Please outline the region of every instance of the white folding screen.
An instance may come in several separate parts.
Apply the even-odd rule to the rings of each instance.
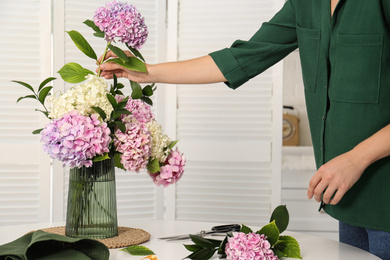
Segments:
[[[178,220],[188,220],[230,222],[244,222],[248,224],[263,224],[267,221],[272,208],[280,201],[280,160],[281,104],[276,97],[280,96],[278,70],[270,69],[235,92],[222,84],[181,86],[160,86],[155,102],[155,112],[170,136],[180,139],[179,146],[187,158],[187,171],[177,186],[168,189],[165,198],[163,189],[155,187],[144,172],[139,174],[117,171],[118,219],[131,218],[155,219],[164,217],[164,204],[169,215]],[[31,131],[44,126],[45,118],[34,111],[37,104],[27,99],[16,105],[16,98],[28,94],[26,89],[10,81],[14,79],[30,82],[35,86],[46,77],[53,76],[60,78],[57,72],[66,62],[77,62],[91,70],[95,70],[96,65],[76,48],[65,31],[76,30],[82,33],[100,56],[104,46],[104,40],[93,37],[91,29],[81,23],[92,18],[96,8],[105,4],[108,0],[14,0],[0,2],[1,42],[3,52],[0,66],[0,225],[63,220],[67,194],[67,169],[63,170],[59,162],[54,162],[51,175],[50,158],[43,153],[38,136],[32,136]],[[170,58],[182,60],[203,55],[215,50],[229,46],[236,38],[248,39],[262,23],[272,16],[283,0],[217,0],[213,1],[195,0],[131,0],[146,18],[150,36],[142,51],[148,63],[167,61],[166,52]],[[54,83],[55,91],[63,91],[70,88],[59,79]],[[173,11],[168,17],[168,31],[166,31],[166,10]]]
[[[233,91],[223,84],[179,86],[177,92],[178,100],[177,133],[183,152],[187,154],[187,170],[181,182],[177,185],[176,198],[176,220],[187,220],[246,223],[256,225],[267,223],[272,209],[280,200],[280,184],[274,185],[280,181],[280,157],[272,156],[281,146],[277,137],[280,130],[280,104],[277,97],[280,86],[275,78],[278,71],[270,69],[238,89]],[[202,0],[179,0],[178,51],[178,58],[182,60],[201,56],[228,46],[236,39],[249,39],[261,25],[262,22],[269,20],[276,11],[278,4],[273,0],[216,0],[212,1]]]
[[[37,102],[27,98],[16,105],[16,98],[32,94],[28,89],[10,81],[18,80],[30,83],[36,89],[42,79],[50,75],[50,23],[51,19],[50,10],[50,1],[32,0],[14,0],[12,1],[0,1],[0,40],[2,56],[0,60],[0,225],[7,225],[27,223],[49,221],[50,189],[45,188],[50,186],[50,160],[43,152],[39,141],[39,137],[32,134],[33,130],[42,128],[44,121],[44,116],[34,110],[39,107]]]

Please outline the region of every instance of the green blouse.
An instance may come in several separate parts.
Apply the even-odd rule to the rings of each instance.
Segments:
[[[317,168],[337,156],[350,150],[359,143],[390,123],[390,0],[340,0],[332,18],[330,14],[330,0],[289,0],[279,12],[268,22],[264,24],[249,41],[236,40],[231,47],[210,54],[228,81],[227,85],[234,89],[276,63],[298,47],[301,60],[306,102]],[[349,190],[337,205],[324,205],[325,211],[335,218],[352,225],[390,232],[390,191],[386,191],[390,185],[390,158],[387,157],[369,166],[358,182]]]

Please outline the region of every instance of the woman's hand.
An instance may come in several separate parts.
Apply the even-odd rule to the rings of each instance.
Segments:
[[[117,58],[117,57],[112,51],[108,51],[105,56],[103,63],[101,61],[103,57],[99,57],[98,63],[100,64],[96,70],[96,72],[100,72],[100,76],[101,76],[107,79],[112,79],[114,74],[118,77],[122,77],[127,78],[130,80],[141,83],[152,83],[149,78],[149,73],[139,72],[127,69],[113,62],[109,62],[110,57],[111,58]],[[127,50],[123,52],[125,52],[127,56],[132,57],[130,56],[134,57],[131,53],[131,52]],[[146,64],[146,65],[148,69],[148,65]]]
[[[320,202],[322,196],[322,201],[326,204],[330,204],[334,205],[338,203],[349,189],[357,182],[365,170],[366,166],[363,162],[358,160],[359,156],[356,155],[353,150],[336,157],[327,163],[321,166],[312,178],[309,184],[307,195],[310,200],[314,196],[316,201]]]
[[[367,167],[373,163],[385,157],[390,156],[390,124],[381,129],[373,135],[360,143],[350,151],[339,156],[322,165],[312,178],[309,184],[307,195],[310,200],[313,196],[319,203],[321,200],[321,195],[323,203],[334,205],[338,203],[349,189],[357,182]]]

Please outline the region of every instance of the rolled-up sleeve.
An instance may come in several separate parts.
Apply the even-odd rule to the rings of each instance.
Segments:
[[[282,9],[268,22],[262,24],[261,28],[253,35],[251,39],[247,41],[239,40],[235,41],[230,48],[226,48],[209,54],[213,59],[227,80],[226,84],[233,89],[237,88],[252,78],[256,76],[275,64],[297,48],[296,23],[295,13],[292,0],[286,2]]]

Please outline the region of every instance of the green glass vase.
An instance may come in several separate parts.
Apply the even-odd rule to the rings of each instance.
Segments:
[[[84,167],[70,169],[69,180],[69,186],[67,210],[65,236],[80,238],[103,239],[118,236],[116,193],[115,174],[115,167],[113,159],[107,159],[102,161],[96,162],[90,167]]]

